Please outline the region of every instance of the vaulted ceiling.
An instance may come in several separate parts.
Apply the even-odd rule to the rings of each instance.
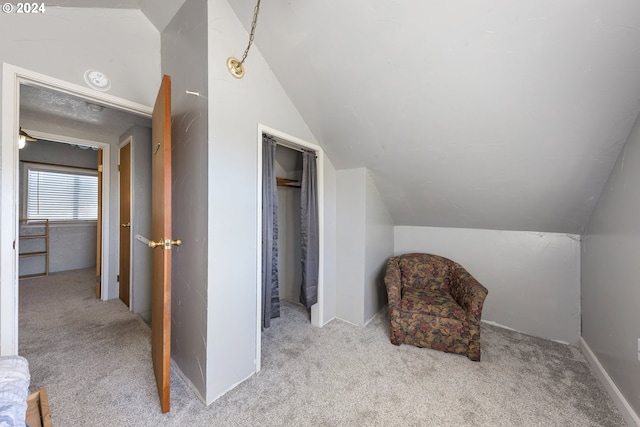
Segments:
[[[636,0],[412,0],[293,1],[273,0],[262,2],[255,44],[337,169],[367,167],[397,224],[575,233],[581,233],[640,109],[640,3]],[[109,3],[99,0],[65,0],[56,2],[65,6],[138,7],[160,31],[185,0],[171,0],[163,10],[151,0],[122,0]],[[255,2],[247,0],[227,0],[248,32]],[[248,76],[252,73],[253,50],[245,65]]]
[[[640,110],[640,2],[633,0],[458,0],[370,1],[274,1],[262,2],[255,42],[288,94],[337,168],[368,167],[397,224],[581,233],[602,188]],[[246,29],[250,28],[254,4],[250,0],[228,0]],[[251,74],[251,53],[246,63],[246,73]]]

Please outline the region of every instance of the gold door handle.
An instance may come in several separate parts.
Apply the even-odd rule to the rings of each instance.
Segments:
[[[131,227],[131,223],[128,223],[120,225],[124,228],[129,228]]]
[[[170,250],[172,245],[177,246],[181,246],[183,242],[179,239],[174,240],[168,239],[164,239],[166,240],[153,241],[149,241],[148,246],[151,248],[162,247],[166,250]]]

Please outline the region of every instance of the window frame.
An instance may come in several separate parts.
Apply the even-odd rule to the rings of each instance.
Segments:
[[[34,219],[28,218],[29,174],[29,170],[34,170],[46,172],[53,172],[64,173],[76,175],[95,176],[97,179],[98,173],[97,169],[63,165],[27,161],[23,161],[22,171],[23,173],[22,204],[21,208],[22,218],[27,220],[25,224],[34,223],[41,223],[44,219]],[[78,225],[97,224],[97,218],[95,219],[49,219],[49,224],[62,225]],[[99,203],[95,205],[98,207]]]

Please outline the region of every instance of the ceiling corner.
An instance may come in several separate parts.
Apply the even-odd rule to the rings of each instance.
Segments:
[[[187,0],[164,0],[162,7],[158,7],[157,3],[153,0],[141,0],[140,5],[140,10],[155,27],[161,33],[171,21],[177,12]]]

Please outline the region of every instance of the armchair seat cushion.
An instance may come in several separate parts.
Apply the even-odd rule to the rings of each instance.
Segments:
[[[453,298],[448,292],[436,291],[424,288],[404,288],[401,303],[401,316],[406,318],[431,316],[462,320],[466,320],[466,314],[464,310]]]

